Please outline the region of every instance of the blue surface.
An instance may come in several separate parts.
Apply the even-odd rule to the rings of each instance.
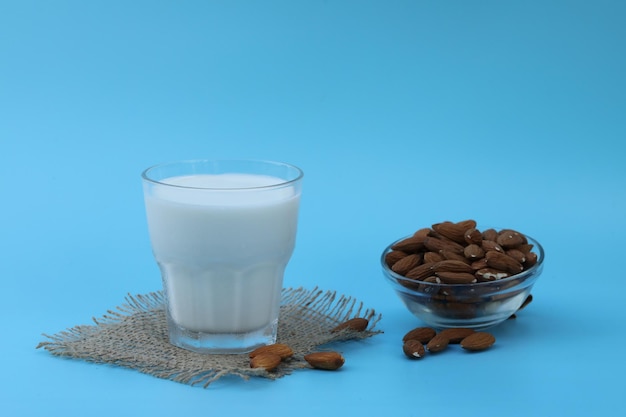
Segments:
[[[623,411],[626,278],[623,263],[626,228],[626,56],[625,1],[446,1],[263,1],[0,1],[0,249],[2,269],[0,400],[3,415],[199,415],[253,413],[264,415],[441,415],[486,416],[621,415]],[[295,163],[306,172],[297,246],[284,285],[327,288],[356,297],[383,314],[382,334],[362,342],[340,345],[347,362],[339,373],[299,372],[276,381],[225,379],[205,390],[155,378],[124,369],[56,358],[35,348],[41,337],[90,320],[123,301],[125,295],[159,290],[161,281],[149,247],[139,174],[146,166],[169,160],[208,157],[262,158]],[[472,356],[455,349],[414,362],[402,357],[401,335],[421,323],[409,314],[383,280],[377,259],[387,243],[433,222],[476,218],[481,224],[516,228],[541,241],[547,253],[545,270],[534,290],[535,301],[516,319],[493,330],[499,340],[493,350]]]

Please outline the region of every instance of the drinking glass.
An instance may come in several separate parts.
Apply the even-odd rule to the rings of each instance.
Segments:
[[[242,353],[263,345],[275,343],[284,273],[295,245],[303,172],[295,166],[278,162],[254,160],[192,160],[160,164],[146,169],[142,175],[148,229],[154,256],[160,270],[166,302],[166,312],[170,342],[179,347],[202,353]]]

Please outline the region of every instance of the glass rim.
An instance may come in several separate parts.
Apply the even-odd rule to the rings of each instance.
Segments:
[[[284,187],[298,182],[303,178],[304,172],[298,167],[292,164],[270,160],[256,159],[233,159],[225,158],[223,159],[198,159],[178,160],[160,163],[151,166],[145,169],[141,174],[143,180],[150,183],[164,186],[182,189],[189,189],[213,191],[234,191],[257,190],[271,189]],[[282,181],[274,184],[259,186],[225,187],[203,187],[174,184],[155,179],[150,177],[150,172],[159,168],[180,164],[181,165],[205,164],[207,163],[249,163],[264,164],[268,166],[280,167],[284,167],[295,171],[296,175],[293,179],[284,179],[280,178]],[[244,173],[235,170],[231,173]]]

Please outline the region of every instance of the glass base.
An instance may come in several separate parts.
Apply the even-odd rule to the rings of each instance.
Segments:
[[[276,339],[278,320],[276,319],[267,326],[260,329],[244,333],[207,333],[191,331],[180,327],[170,319],[168,317],[168,327],[170,343],[178,347],[198,353],[209,354],[236,354],[249,352],[261,346],[272,344],[276,343]]]

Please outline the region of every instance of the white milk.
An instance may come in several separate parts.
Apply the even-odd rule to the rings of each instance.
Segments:
[[[299,192],[292,186],[273,189],[256,189],[236,190],[227,188],[257,187],[285,183],[281,178],[243,174],[222,174],[173,177],[159,182],[176,185],[180,187],[153,186],[152,191],[146,194],[146,207],[149,230],[154,254],[161,270],[171,319],[179,326],[190,331],[210,333],[241,333],[263,328],[277,318],[284,271],[295,245],[299,197]]]

